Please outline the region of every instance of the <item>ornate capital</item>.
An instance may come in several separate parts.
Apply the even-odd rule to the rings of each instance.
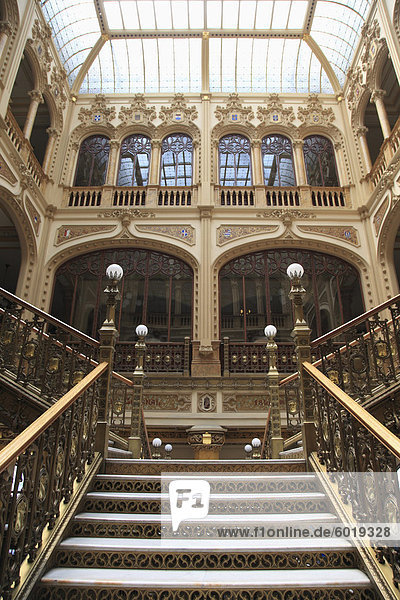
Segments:
[[[44,99],[42,93],[38,90],[32,90],[28,92],[29,97],[30,95],[31,100],[35,101],[39,103],[43,103],[44,101]]]
[[[294,149],[298,148],[303,149],[304,143],[305,142],[301,139],[295,139],[292,144]]]
[[[46,130],[47,135],[48,133],[49,138],[57,138],[60,133],[58,129],[53,127],[48,127]]]
[[[377,100],[382,100],[386,94],[386,91],[382,89],[377,89],[379,90],[375,90],[372,92],[370,101],[374,103],[376,103]]]
[[[110,143],[110,150],[117,150],[120,146],[119,142],[118,142],[115,140],[111,140]]]
[[[0,33],[3,33],[7,35],[8,36],[12,34],[13,28],[10,22],[8,21],[0,21]]]
[[[356,131],[356,132],[359,137],[363,137],[366,136],[367,132],[368,132],[368,128],[364,126],[360,126]]]

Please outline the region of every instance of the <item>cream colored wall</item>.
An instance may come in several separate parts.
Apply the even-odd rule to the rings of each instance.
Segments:
[[[198,375],[213,374],[218,348],[218,272],[222,265],[235,256],[266,248],[301,248],[331,253],[352,263],[359,270],[367,310],[398,291],[392,256],[393,241],[400,221],[400,150],[396,151],[388,163],[378,185],[373,186],[367,174],[360,139],[356,129],[360,123],[363,96],[374,84],[378,62],[368,59],[367,44],[376,43],[379,52],[385,52],[383,40],[385,36],[396,70],[400,73],[398,40],[388,18],[393,12],[391,4],[379,2],[358,50],[353,68],[356,75],[361,68],[360,93],[356,98],[355,76],[345,88],[343,97],[288,95],[281,96],[208,94],[179,97],[156,95],[110,98],[82,96],[73,102],[46,27],[33,2],[6,0],[11,8],[18,6],[19,15],[9,33],[0,33],[0,67],[4,76],[1,80],[0,117],[0,202],[7,204],[21,238],[23,260],[17,293],[42,309],[49,309],[55,272],[58,266],[74,256],[98,249],[122,246],[151,248],[172,254],[188,262],[195,272],[193,340],[197,342]],[[300,207],[267,207],[261,175],[260,139],[269,132],[288,134],[296,148],[297,177],[300,182],[301,140],[313,132],[330,137],[335,146],[340,181],[347,199],[346,207],[312,207],[309,186],[303,184],[298,187],[302,200]],[[36,60],[37,80],[52,102],[52,153],[46,169],[48,180],[45,187],[39,188],[7,131],[6,114],[13,83],[26,42],[33,57],[39,41],[46,42],[49,52]],[[160,140],[171,131],[185,131],[192,135],[195,145],[195,169],[192,207],[157,206]],[[221,206],[219,200],[217,144],[223,134],[237,131],[251,139],[255,206]],[[145,207],[112,207],[111,200],[116,179],[118,149],[125,136],[135,132],[147,133],[153,141],[152,166]],[[93,133],[106,133],[112,141],[112,159],[101,207],[68,207],[69,189],[73,182],[79,143]],[[243,414],[224,414],[222,393],[215,382],[216,407],[213,418],[222,423],[242,421]],[[197,409],[197,391],[190,391],[192,407],[186,422],[204,417]],[[264,420],[264,412],[247,415],[249,426]],[[144,121],[139,125],[131,125],[130,113],[140,111]],[[176,412],[152,417],[152,422],[170,422]],[[178,232],[185,225],[190,235],[185,238]],[[100,114],[103,122],[94,124],[93,114]],[[374,37],[374,22],[377,18],[380,32]],[[177,111],[183,115],[183,121],[173,121]],[[239,121],[230,121],[231,113],[239,115]],[[272,114],[278,114],[278,125],[272,119]],[[231,229],[230,237],[223,233]]]

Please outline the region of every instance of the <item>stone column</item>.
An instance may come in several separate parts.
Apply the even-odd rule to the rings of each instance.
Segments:
[[[40,91],[36,90],[32,90],[27,94],[30,96],[31,100],[26,119],[24,127],[23,133],[26,139],[30,139],[31,134],[35,120],[39,104],[43,103],[44,101],[43,97]]]
[[[55,128],[50,127],[45,130],[48,135],[48,141],[44,158],[42,168],[44,172],[48,175],[50,168],[50,164],[53,157],[54,148],[56,140],[60,132]]]
[[[149,185],[158,186],[160,182],[160,170],[161,148],[161,140],[157,139],[152,139],[151,143],[152,147],[151,156],[151,160],[149,178]]]
[[[365,167],[368,174],[372,168],[372,164],[369,151],[366,135],[368,130],[366,126],[362,126],[357,129],[357,137],[358,135],[360,145],[364,160]]]
[[[251,142],[252,157],[253,175],[253,185],[260,185],[264,186],[263,173],[262,165],[261,148],[261,139],[256,139]]]
[[[388,119],[386,108],[384,103],[383,98],[386,95],[386,91],[380,89],[373,92],[371,96],[371,101],[375,104],[383,135],[384,139],[390,138],[391,133],[391,128]]]
[[[12,27],[10,22],[8,21],[0,21],[0,57],[6,45],[7,41],[11,35],[12,33]],[[3,89],[4,86],[1,82],[0,85]]]
[[[219,341],[214,339],[214,316],[215,310],[212,286],[213,286],[211,266],[211,232],[212,206],[199,206],[200,214],[200,244],[201,252],[198,288],[198,340],[193,340],[192,376],[220,376]]]
[[[118,161],[120,145],[116,140],[110,140],[110,151],[108,165],[106,180],[106,185],[111,186],[116,186],[116,172]]]
[[[302,186],[307,185],[307,181],[305,165],[303,150],[303,140],[299,139],[293,141],[294,158],[296,174],[296,181],[298,186]]]

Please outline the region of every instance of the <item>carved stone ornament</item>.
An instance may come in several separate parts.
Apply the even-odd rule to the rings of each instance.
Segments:
[[[278,94],[270,94],[267,99],[267,107],[259,106],[257,112],[257,117],[263,126],[276,125],[282,125],[286,127],[291,127],[295,118],[293,107],[284,108]]]
[[[258,395],[234,395],[230,394],[228,395],[224,395],[223,400],[223,412],[264,412],[268,408],[270,403],[269,398],[266,394]]]
[[[33,24],[31,38],[27,40],[27,44],[34,52],[38,60],[40,65],[44,72],[49,72],[51,68],[51,64],[53,59],[49,50],[50,45],[49,45],[52,35],[51,29],[47,24],[43,25],[36,19]]]
[[[235,124],[243,124],[248,123],[255,117],[251,107],[243,107],[241,102],[237,93],[231,93],[225,106],[216,106],[215,115],[222,125]]]
[[[373,219],[373,221],[375,229],[375,234],[377,237],[385,214],[388,207],[389,199],[387,196],[386,199],[385,199],[376,213]]]
[[[26,198],[25,203],[27,212],[29,215],[36,235],[38,235],[41,222],[41,218],[40,215],[32,203],[29,199],[30,198]]]
[[[170,107],[161,106],[159,117],[163,122],[163,125],[172,123],[183,124],[188,124],[193,122],[198,117],[198,113],[196,107],[188,107],[183,94],[179,93],[175,95]]]
[[[349,89],[347,95],[347,100],[348,108],[352,111],[357,108],[359,102],[363,94],[367,87],[365,82],[366,78],[360,66],[356,68],[349,69],[348,76],[348,81],[350,82]]]
[[[56,234],[55,245],[58,246],[74,239],[90,235],[101,233],[105,233],[113,231],[117,226],[111,225],[88,225],[84,226],[78,225],[62,225],[57,229]]]
[[[0,153],[0,177],[2,177],[7,180],[7,181],[13,185],[17,182],[17,179],[11,170],[8,166],[3,156]]]
[[[66,107],[67,95],[65,90],[67,85],[67,77],[66,72],[63,68],[59,69],[56,66],[52,71],[50,77],[50,83],[45,86],[52,95],[55,100],[58,107],[62,110]]]
[[[237,239],[253,235],[265,234],[277,231],[278,227],[277,225],[261,225],[257,226],[253,225],[244,226],[236,225],[220,225],[216,231],[217,245],[222,246]]]
[[[114,210],[107,210],[97,215],[100,218],[115,218],[120,220],[123,224],[125,226],[129,225],[131,221],[140,218],[155,218],[155,213],[146,210],[134,209],[116,209]]]
[[[336,238],[351,244],[355,246],[360,246],[357,230],[351,226],[317,226],[306,225],[302,226],[297,226],[300,231],[313,233]]]
[[[215,395],[207,393],[208,394],[198,394],[197,403],[197,407],[199,412],[215,412],[217,404]]]
[[[136,225],[136,231],[149,232],[174,238],[179,240],[191,246],[195,244],[196,238],[195,236],[196,232],[194,228],[190,225]]]
[[[111,122],[116,116],[115,107],[108,107],[106,97],[102,94],[97,94],[90,108],[81,107],[77,118],[85,125],[104,124]]]
[[[289,226],[294,220],[299,219],[315,219],[316,215],[313,213],[304,211],[287,209],[277,209],[270,211],[264,211],[261,213],[257,213],[257,217],[261,218],[272,219],[280,219],[285,226]]]
[[[129,107],[121,107],[118,117],[123,125],[130,125],[135,124],[139,125],[154,126],[153,122],[156,118],[156,113],[155,106],[149,107],[146,104],[144,94],[138,94],[140,93],[134,95]]]
[[[299,107],[297,115],[302,124],[310,126],[321,125],[329,126],[334,120],[335,116],[332,108],[326,108],[324,109],[319,99],[317,94],[310,94],[308,98],[307,107]]]
[[[191,412],[192,403],[191,396],[178,394],[145,394],[143,400],[143,406],[144,410],[153,411],[151,410],[166,411]]]
[[[387,47],[386,40],[380,37],[380,26],[376,18],[371,24],[365,23],[362,28],[361,33],[363,43],[363,47],[361,55],[361,61],[363,70],[366,72],[367,78],[367,82],[372,85],[370,78],[370,74],[374,69],[374,64],[380,50]]]

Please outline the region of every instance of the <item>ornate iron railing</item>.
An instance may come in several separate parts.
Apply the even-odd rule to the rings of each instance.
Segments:
[[[86,467],[93,461],[99,402],[99,382],[109,366],[104,362],[97,366],[75,386],[3,449],[0,453],[0,560],[2,567],[0,575],[0,595],[5,600],[10,600],[12,587],[20,582],[20,567],[26,557],[30,563],[35,559],[42,541],[44,527],[53,528],[60,513],[60,502],[68,503],[72,497],[74,483],[82,480]]]
[[[17,382],[43,397],[48,399],[60,397],[92,370],[93,360],[97,355],[99,342],[43,312],[0,287],[0,372],[5,372]]]
[[[383,517],[385,523],[399,522],[400,508],[396,492],[391,478],[380,478],[378,483],[375,477],[377,472],[395,473],[400,459],[400,439],[344,392],[314,366],[305,362],[302,367],[311,378],[314,398],[318,457],[337,485],[339,493],[345,503],[352,507],[354,517],[363,523],[376,523],[379,510],[379,523]],[[396,586],[400,584],[400,576],[398,547],[374,547],[380,562],[387,561],[393,570],[393,579]],[[361,486],[354,483],[351,473],[366,473]],[[382,485],[387,485],[387,489],[382,489]]]
[[[154,373],[163,373],[167,372],[174,373],[181,373],[185,375],[189,375],[190,361],[190,340],[187,336],[183,343],[177,342],[147,343],[144,364],[144,368],[145,372]],[[133,342],[120,342],[116,344],[115,366],[115,370],[119,372],[133,372],[136,364],[135,345]]]
[[[262,343],[234,343],[230,342],[228,337],[224,337],[221,349],[221,363],[224,376],[228,376],[231,373],[267,373],[269,366],[268,354],[266,349],[266,345]],[[297,369],[297,366],[294,345],[289,343],[278,343],[278,357],[277,368],[280,373],[291,373]]]
[[[400,373],[400,294],[384,303],[312,342],[311,346],[317,360],[316,366],[334,382],[353,398],[362,401],[373,395],[381,386],[386,387],[398,381]]]

